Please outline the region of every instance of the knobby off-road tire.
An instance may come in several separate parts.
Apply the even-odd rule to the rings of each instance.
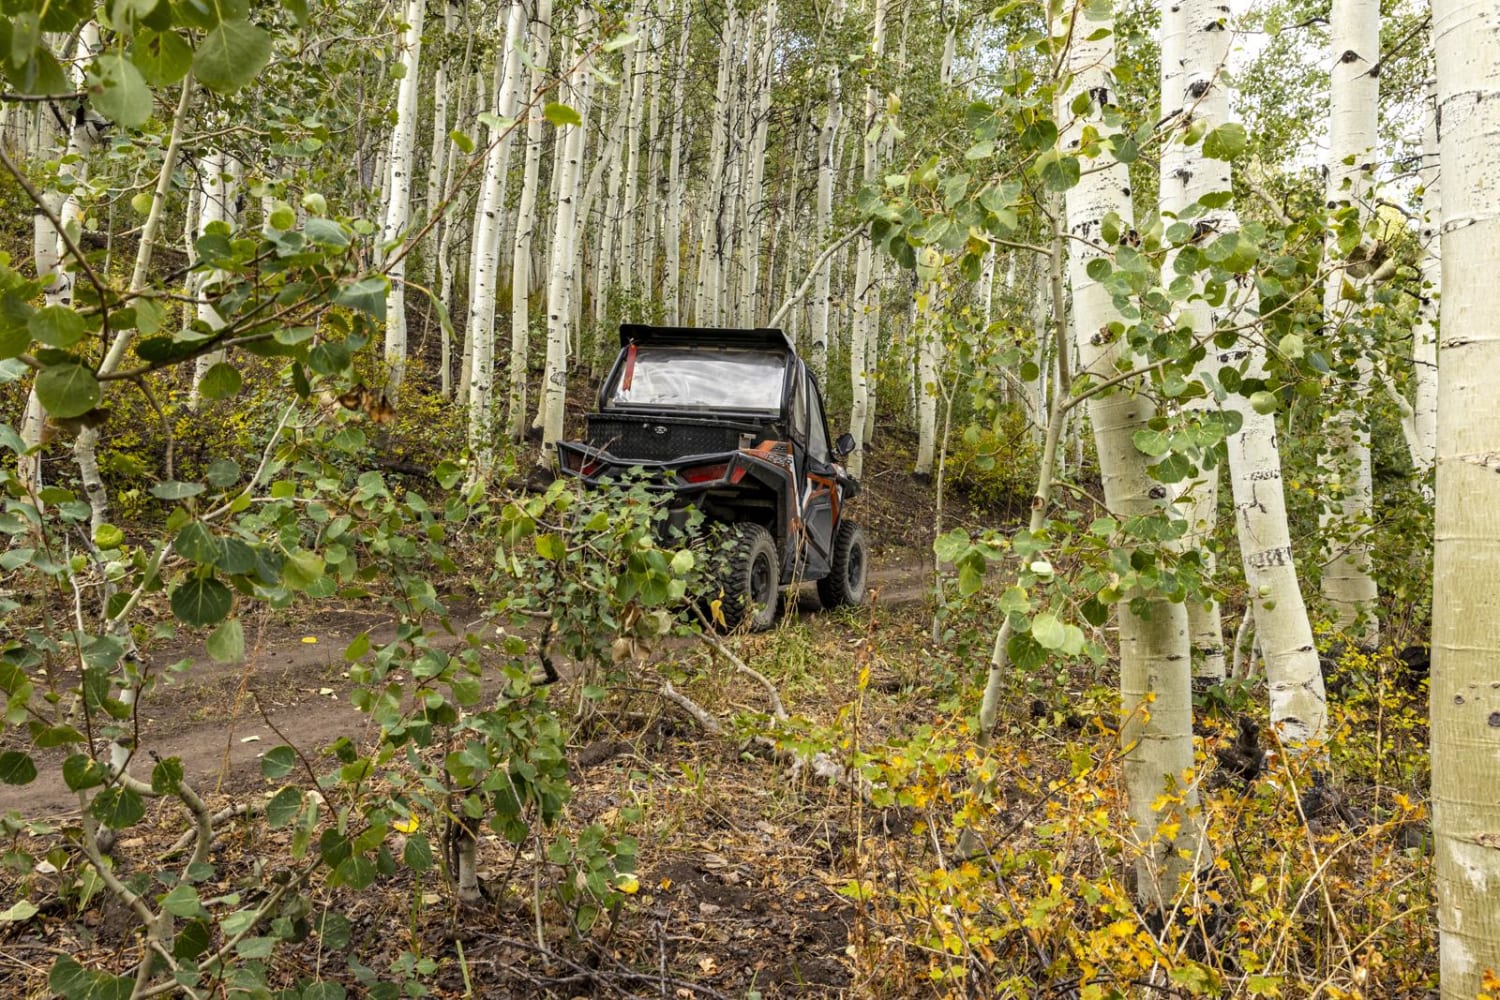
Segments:
[[[763,526],[749,523],[737,523],[729,527],[722,567],[718,577],[718,589],[722,591],[721,611],[725,626],[732,631],[748,621],[750,631],[762,631],[771,627],[775,621],[780,580],[779,560],[773,538]]]
[[[829,575],[817,582],[819,599],[825,610],[841,606],[859,606],[865,603],[869,565],[867,540],[863,527],[844,519],[836,530]]]

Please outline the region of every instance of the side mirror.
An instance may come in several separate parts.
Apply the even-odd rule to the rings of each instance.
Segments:
[[[844,433],[839,436],[835,441],[834,450],[838,458],[842,459],[856,450],[856,443],[852,434]]]

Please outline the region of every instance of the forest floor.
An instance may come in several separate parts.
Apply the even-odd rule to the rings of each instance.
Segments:
[[[991,793],[992,868],[953,865],[937,829],[980,764],[961,723],[987,662],[994,621],[970,617],[958,635],[931,641],[932,488],[909,477],[894,454],[872,464],[857,514],[875,545],[870,606],[824,613],[810,585],[798,591],[771,632],[728,639],[737,655],[773,682],[808,743],[846,762],[857,752],[873,753],[894,788],[910,776],[901,807],[877,806],[866,788],[818,777],[738,735],[711,735],[654,693],[663,673],[688,678],[681,690],[726,722],[766,711],[765,692],[687,638],[667,639],[637,665],[638,681],[580,717],[580,683],[568,668],[549,700],[566,721],[573,793],[558,838],[595,824],[638,840],[639,891],[581,935],[548,889],[559,873],[535,839],[517,848],[494,834],[482,837],[478,858],[485,902],[458,906],[437,871],[419,877],[404,867],[361,892],[315,884],[314,905],[349,918],[348,945],[330,948],[318,933],[277,950],[270,976],[276,984],[339,983],[358,998],[360,966],[442,998],[784,998],[996,995],[1076,997],[1083,967],[1160,970],[1161,953],[1133,946],[1144,932],[1113,890],[1128,877],[1120,845],[1125,841],[1107,668],[1030,680],[1007,695]],[[1336,805],[1347,819],[1303,827],[1295,774],[1261,783],[1253,797],[1227,793],[1210,806],[1228,836],[1212,913],[1233,938],[1206,976],[1235,976],[1237,985],[1165,991],[1162,996],[1213,995],[1427,997],[1432,976],[1427,860],[1390,816],[1392,801],[1422,785],[1408,765],[1426,739],[1418,723],[1395,727],[1391,707],[1340,723],[1375,734],[1373,755],[1351,744],[1341,757],[1374,772]],[[178,757],[212,809],[264,801],[280,783],[261,776],[265,750],[288,743],[320,767],[326,745],[340,735],[371,745],[368,719],[352,707],[344,650],[361,633],[378,643],[395,635],[391,617],[356,605],[326,604],[246,622],[248,658],[236,666],[213,664],[197,636],[151,651],[155,665],[190,660],[143,707],[137,759]],[[39,911],[29,920],[0,921],[0,997],[48,997],[47,970],[60,953],[91,967],[126,971],[137,953],[135,919],[105,892],[80,908],[58,882],[28,890]],[[263,859],[287,857],[288,832],[230,820],[210,857],[216,871],[202,894],[255,893],[278,877]],[[52,824],[53,833],[12,841],[36,855],[69,843],[79,810],[55,760],[39,756],[40,777],[24,787],[0,785],[0,809]],[[114,845],[120,874],[149,868],[187,828],[180,812],[161,809]],[[495,628],[470,596],[447,595],[456,633]],[[1202,729],[1205,757],[1228,742],[1234,723],[1219,718]],[[1259,961],[1346,989],[1295,987],[1296,975],[1254,976]],[[957,499],[943,527],[981,528],[982,516]],[[48,855],[65,872],[79,861],[68,849]],[[943,971],[967,964],[967,981],[942,982]],[[1168,959],[1191,965],[1192,949]]]
[[[320,953],[315,938],[278,956],[284,975],[349,982],[348,958],[381,970],[404,951],[439,959],[424,981],[435,995],[494,997],[572,996],[853,996],[850,950],[855,939],[856,908],[844,894],[864,812],[846,787],[804,774],[789,782],[786,763],[750,753],[737,741],[705,734],[680,712],[654,698],[626,699],[578,726],[569,745],[574,792],[566,827],[614,820],[627,802],[646,805],[638,837],[640,890],[603,929],[580,941],[515,875],[534,861],[492,835],[481,844],[480,873],[491,898],[485,906],[454,908],[435,884],[388,878],[357,897],[329,889],[354,928],[347,953]],[[141,711],[136,760],[178,758],[212,810],[264,800],[279,783],[262,777],[260,760],[270,747],[288,743],[312,761],[340,735],[370,746],[375,730],[353,706],[344,649],[361,633],[377,644],[393,639],[397,624],[387,612],[329,601],[294,613],[268,612],[247,623],[245,662],[226,666],[206,657],[200,636],[182,636],[148,652],[159,682]],[[923,649],[930,622],[932,489],[894,468],[870,473],[856,518],[867,526],[874,548],[870,607],[823,613],[811,584],[785,595],[779,625],[767,634],[734,638],[734,649],[777,684],[791,714],[829,728],[854,702],[859,670],[874,668],[864,705],[866,734],[893,733],[936,714],[923,689]],[[56,954],[70,954],[88,966],[109,968],[133,952],[134,921],[106,892],[80,915],[62,893],[38,899],[41,912],[28,922],[0,922],[0,996],[46,997],[46,972]],[[35,854],[67,841],[78,820],[79,800],[62,781],[61,750],[36,753],[39,777],[25,786],[0,785],[0,814],[13,810],[58,832],[25,844]],[[285,835],[231,822],[212,856],[223,892],[258,880],[259,838]],[[181,813],[164,810],[129,830],[112,853],[121,874],[152,863],[186,828]],[[763,711],[762,692],[712,667],[684,690],[727,721],[737,710]],[[473,601],[449,595],[455,646],[465,631],[493,628]],[[664,642],[641,672],[703,653],[693,639]],[[565,715],[578,694],[565,676],[551,698]],[[911,822],[879,814],[879,836],[909,832]],[[973,514],[956,505],[957,517],[975,527]]]

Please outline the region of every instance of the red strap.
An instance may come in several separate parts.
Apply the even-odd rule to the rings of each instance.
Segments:
[[[637,354],[637,347],[633,339],[627,346],[625,366],[620,387],[621,391],[627,391],[631,390]]]

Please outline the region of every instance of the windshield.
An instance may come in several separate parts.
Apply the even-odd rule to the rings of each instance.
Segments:
[[[704,408],[780,412],[786,363],[784,355],[764,352],[655,347],[636,347],[632,345],[608,396],[609,404],[697,409]]]

